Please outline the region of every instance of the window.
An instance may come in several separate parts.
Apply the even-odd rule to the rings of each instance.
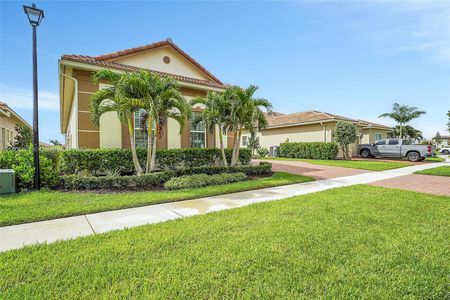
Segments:
[[[136,149],[137,148],[147,148],[148,138],[148,133],[145,124],[143,124],[143,115],[145,112],[145,110],[141,109],[138,111],[134,112],[134,127],[135,133],[134,131]],[[152,136],[154,133],[155,125],[153,122],[152,127]]]
[[[190,128],[191,126],[190,135],[191,148],[205,148],[206,142],[206,138],[205,125],[203,121],[200,121],[194,122],[198,117],[199,112],[194,112],[192,117],[190,121]]]
[[[379,145],[385,145],[386,144],[386,140],[382,139],[384,140],[380,140],[376,141],[376,143],[374,144]]]
[[[375,140],[377,141],[382,139],[383,138],[381,133],[375,133]]]
[[[390,139],[388,143],[390,145],[398,145],[399,143],[399,141],[395,139]]]
[[[5,149],[6,147],[6,135],[5,128],[2,128],[1,137],[2,138],[1,141],[2,145],[1,143],[1,149]]]
[[[243,146],[247,146],[248,144],[248,137],[247,136],[243,136],[242,139]]]
[[[13,142],[13,135],[12,131],[7,129],[7,146],[11,146]]]

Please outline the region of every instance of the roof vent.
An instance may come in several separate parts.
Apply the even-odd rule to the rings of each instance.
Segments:
[[[173,42],[171,38],[167,38],[167,41],[171,43]]]

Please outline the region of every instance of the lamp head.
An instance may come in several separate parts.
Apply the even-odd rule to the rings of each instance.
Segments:
[[[32,6],[23,6],[24,10],[24,11],[27,15],[29,21],[31,25],[35,27],[39,26],[39,25],[41,21],[44,17],[44,11],[40,9],[39,10],[33,2]]]

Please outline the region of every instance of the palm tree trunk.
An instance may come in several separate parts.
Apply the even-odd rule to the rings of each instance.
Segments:
[[[236,156],[235,159],[235,163],[236,165],[239,161],[240,151],[240,144],[242,132],[242,127],[239,131],[237,144],[237,148],[235,156]]]
[[[236,130],[232,133],[234,133],[233,142],[233,147],[231,161],[230,166],[234,166],[235,164],[236,145],[237,145],[238,130]]]
[[[147,150],[146,169],[146,173],[152,172],[151,171],[151,166],[150,168],[151,163],[152,151],[152,129],[153,125],[152,120],[149,116],[148,120],[147,131]]]
[[[403,123],[400,123],[400,127],[399,125],[400,129],[399,128],[400,139],[404,138],[403,137],[403,131],[402,133],[403,129],[402,131],[403,127]]]
[[[130,138],[130,144],[132,155],[133,162],[137,175],[141,175],[142,173],[142,169],[140,165],[136,150],[134,135],[134,130],[131,118],[127,118],[127,121]]]
[[[228,167],[228,165],[224,148],[223,143],[223,134],[222,136],[223,131],[221,126],[219,126],[219,141],[220,147],[222,158],[222,160],[224,167]]]
[[[234,131],[233,132],[233,141],[232,154],[231,159],[230,166],[233,166],[234,164],[234,160],[236,149],[237,130],[236,130]]]
[[[239,128],[236,133],[234,147],[232,162],[231,166],[233,166],[237,164],[239,160],[239,158],[240,142],[242,131],[242,127],[239,127]]]
[[[152,151],[151,159],[150,164],[150,172],[154,171],[156,162],[156,149],[157,133],[157,129],[155,125],[155,134],[153,134]]]

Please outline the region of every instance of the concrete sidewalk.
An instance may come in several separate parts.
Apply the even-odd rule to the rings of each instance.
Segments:
[[[59,240],[69,239],[78,237],[147,224],[155,223],[222,210],[236,208],[259,202],[279,200],[294,196],[307,194],[339,187],[370,183],[411,174],[416,171],[450,164],[448,162],[424,164],[379,172],[374,172],[297,184],[236,193],[184,201],[126,209],[44,221],[4,227],[0,227],[0,251],[20,248],[26,245],[45,242],[50,243]]]

